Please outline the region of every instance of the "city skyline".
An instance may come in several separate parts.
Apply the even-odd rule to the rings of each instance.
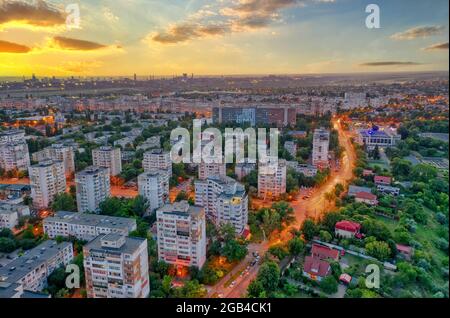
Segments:
[[[79,3],[80,21],[79,28],[67,27],[65,10],[70,8],[65,1],[38,1],[37,2],[15,1],[3,1],[0,6],[0,76],[96,76],[132,76],[135,72],[142,76],[155,75],[167,76],[184,73],[200,75],[224,74],[232,75],[399,72],[442,71],[448,70],[448,1],[434,1],[430,4],[417,1],[377,1],[380,11],[380,29],[369,29],[365,26],[367,1],[331,0],[263,0],[173,1],[169,4],[159,1],[124,0],[108,4],[104,1]]]

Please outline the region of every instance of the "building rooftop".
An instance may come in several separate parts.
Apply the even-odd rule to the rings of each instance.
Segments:
[[[126,228],[130,230],[136,226],[136,220],[131,218],[117,217],[102,215],[85,213],[62,211],[57,211],[53,217],[49,217],[44,220],[44,224],[47,222],[65,222],[71,224],[76,224],[92,226],[98,227],[117,228]]]
[[[185,216],[187,214],[191,215],[196,216],[202,213],[203,209],[203,207],[190,205],[187,201],[184,200],[179,202],[175,202],[172,204],[167,204],[158,209],[157,212],[161,212],[165,214],[173,214]]]
[[[109,233],[111,234],[100,235],[90,242],[84,246],[84,249],[90,251],[94,250],[101,251],[109,251],[117,253],[132,254],[140,247],[142,243],[146,241],[146,239],[131,237],[125,237],[117,234]],[[120,240],[123,239],[123,243],[118,247],[109,247],[105,246],[105,245],[101,243],[107,241],[111,242]]]
[[[80,176],[91,175],[97,174],[101,172],[105,172],[109,174],[108,169],[109,168],[103,167],[94,166],[90,166],[81,171],[76,173],[76,175]]]

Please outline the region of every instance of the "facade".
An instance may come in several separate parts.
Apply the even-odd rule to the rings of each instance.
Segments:
[[[0,229],[5,228],[12,229],[18,224],[20,216],[21,217],[30,215],[30,210],[28,206],[21,204],[12,204],[0,202]]]
[[[287,161],[286,164],[288,168],[292,168],[294,170],[298,173],[300,173],[308,177],[313,177],[317,174],[318,170],[315,166],[310,165],[306,164],[300,164],[296,161]]]
[[[147,138],[145,141],[136,148],[138,150],[145,150],[153,148],[159,148],[161,147],[160,136],[154,136]]]
[[[297,153],[297,144],[295,142],[291,141],[287,141],[284,143],[284,147],[291,156],[295,158]]]
[[[56,269],[61,266],[69,264],[73,258],[73,250],[72,243],[68,242],[64,242],[58,243],[52,240],[47,240],[30,250],[23,252],[25,253],[6,265],[0,268],[0,284],[12,284],[16,286],[16,290],[20,289],[35,292],[43,291],[47,284],[47,277]]]
[[[360,130],[358,136],[358,142],[366,146],[366,148],[370,150],[375,148],[377,145],[379,148],[383,148],[395,146],[395,144],[402,138],[395,131],[389,130],[381,130],[371,128],[373,129]]]
[[[102,234],[116,233],[125,236],[136,229],[136,220],[131,218],[116,217],[101,215],[73,212],[57,211],[54,216],[45,218],[43,222],[43,227],[44,231],[50,238],[54,238],[58,236],[67,237],[74,237],[81,240],[89,241]]]
[[[16,129],[9,129],[11,130],[1,131],[0,134],[0,145],[14,142],[23,141],[25,137],[25,132],[24,130]]]
[[[373,206],[378,204],[377,196],[371,193],[363,192],[357,192],[355,196],[355,201],[358,202],[367,204]]]
[[[238,180],[242,180],[245,176],[249,175],[253,170],[256,170],[256,164],[254,163],[236,163],[235,166],[235,174]]]
[[[159,260],[178,266],[194,266],[201,268],[206,260],[206,222],[204,208],[196,206],[190,206],[186,200],[172,204],[167,204],[157,210],[157,232],[158,254]]]
[[[259,165],[258,176],[258,197],[264,199],[271,199],[278,198],[281,194],[286,193],[286,160],[278,160],[278,163],[262,163]]]
[[[197,180],[195,183],[195,204],[204,207],[207,217],[211,219],[217,225],[229,223],[233,226],[237,235],[242,234],[248,222],[248,197],[245,191],[245,187],[230,177],[211,177],[205,180]]]
[[[313,145],[312,160],[312,164],[317,167],[322,168],[328,167],[329,163],[328,162],[328,157],[329,145],[330,135],[329,131],[325,130],[323,127],[319,129],[315,129],[313,137]]]
[[[84,212],[89,211],[94,212],[98,211],[100,203],[111,196],[109,169],[104,167],[90,166],[80,172],[76,173],[75,178],[76,190],[77,208],[78,212]]]
[[[344,220],[340,221],[335,224],[335,235],[336,237],[347,238],[353,238],[359,235],[360,230],[362,226],[358,223],[350,221]]]
[[[121,152],[120,148],[115,148],[108,146],[103,146],[92,150],[92,154],[93,164],[95,166],[109,168],[110,176],[115,176],[119,174],[122,170],[121,156]]]
[[[87,296],[89,298],[144,298],[148,297],[150,291],[148,267],[147,239],[126,237],[116,233],[109,233],[111,234],[100,235],[83,247],[84,264]]]
[[[29,167],[29,174],[31,190],[31,196],[33,199],[33,205],[38,208],[47,208],[52,202],[56,194],[65,192],[66,188],[66,180],[64,170],[64,163],[61,161],[48,160]]]
[[[150,210],[153,211],[169,202],[169,176],[167,170],[155,169],[143,173],[138,176],[138,190],[140,195],[146,198],[150,206]]]
[[[226,164],[224,161],[221,163],[206,163],[202,161],[198,166],[198,173],[199,173],[198,177],[200,180],[204,180],[208,178],[208,177],[217,176],[226,176]]]
[[[400,188],[396,187],[389,186],[380,184],[381,185],[377,185],[377,191],[378,191],[384,194],[389,194],[395,196],[399,195],[400,193]]]
[[[160,169],[168,171],[169,177],[172,175],[172,163],[170,155],[170,152],[165,151],[162,149],[154,149],[144,153],[143,158],[142,165],[145,172],[156,169]]]
[[[61,144],[54,144],[49,147],[45,148],[42,150],[32,154],[32,160],[38,162],[51,159],[54,160],[63,161],[66,175],[69,175],[75,171],[74,156],[74,152],[72,147],[67,145]]]
[[[6,144],[0,145],[0,168],[1,168],[7,171],[14,170],[22,171],[26,171],[30,165],[30,161],[28,147],[27,143],[24,141],[13,141]]]
[[[224,105],[220,104],[219,106],[214,106],[212,110],[213,116],[213,122],[218,124],[225,123],[237,123],[239,124],[248,123],[252,126],[260,124],[274,124],[280,127],[289,125],[291,126],[295,125],[296,121],[297,109],[296,105],[279,104],[257,105],[238,105],[234,104]]]
[[[377,185],[382,185],[389,186],[391,184],[392,178],[387,176],[375,176],[374,179],[374,183]]]

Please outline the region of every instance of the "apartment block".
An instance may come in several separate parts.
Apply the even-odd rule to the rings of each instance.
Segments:
[[[201,268],[206,260],[206,222],[204,208],[197,206],[190,206],[186,200],[172,204],[167,204],[157,210],[157,232],[158,254],[159,259],[171,264],[178,266],[194,266]]]
[[[172,175],[172,163],[170,155],[170,152],[166,151],[162,149],[154,149],[144,153],[143,158],[142,165],[145,172],[156,169],[160,169],[168,171],[169,177]]]
[[[78,212],[84,212],[89,211],[94,212],[98,211],[100,203],[111,196],[109,169],[104,167],[90,166],[75,175],[76,192],[77,206]]]
[[[0,284],[13,285],[16,291],[20,289],[35,292],[42,291],[46,286],[48,277],[57,267],[68,265],[73,259],[73,247],[71,242],[64,242],[58,243],[53,240],[47,240],[30,250],[26,251],[20,256],[6,265],[0,268]],[[1,296],[1,287],[0,294]]]
[[[114,233],[127,236],[132,231],[136,230],[136,220],[131,218],[117,217],[93,214],[62,211],[57,211],[54,216],[45,218],[43,222],[43,227],[44,231],[50,238],[54,238],[58,236],[65,237],[74,237],[81,240],[89,241],[102,234]]]
[[[330,139],[330,135],[329,131],[323,128],[318,128],[320,129],[315,129],[313,137],[313,141],[312,164],[319,168],[325,168],[329,165],[328,161],[329,143]]]
[[[103,146],[92,150],[93,165],[95,166],[109,168],[110,176],[114,176],[119,175],[122,170],[121,156],[121,152],[120,148],[115,148],[108,146]]]
[[[205,180],[199,180],[195,181],[195,204],[204,207],[207,217],[211,219],[217,225],[229,223],[234,227],[237,235],[242,234],[248,221],[248,197],[245,191],[245,187],[230,177],[211,177]]]
[[[83,247],[84,265],[86,284],[87,298],[147,298],[150,292],[148,265],[147,239],[126,237],[122,235],[114,233],[100,235]]]
[[[37,152],[32,154],[33,161],[39,162],[45,160],[49,160],[49,159],[61,161],[64,163],[65,172],[67,176],[71,174],[75,171],[74,156],[74,152],[72,147],[67,145],[61,144],[54,144],[49,147],[47,147]]]
[[[242,180],[245,176],[249,175],[253,170],[256,170],[256,164],[254,163],[236,163],[235,166],[235,174],[238,180]]]
[[[30,216],[30,210],[28,206],[21,204],[12,204],[0,202],[0,229],[5,228],[12,229],[18,224],[20,217],[26,216]]]
[[[28,170],[29,174],[31,190],[31,196],[33,199],[33,205],[38,208],[47,208],[52,202],[55,195],[64,192],[66,189],[66,180],[64,172],[64,163],[61,161],[47,160],[41,162],[38,164],[30,166]]]
[[[277,198],[282,194],[286,192],[286,161],[281,159],[274,162],[260,163],[258,169],[258,196],[263,199],[273,199]]]
[[[1,168],[7,171],[14,170],[22,171],[26,171],[30,165],[30,160],[28,146],[25,141],[13,141],[6,144],[0,144],[0,168]]]
[[[208,177],[217,176],[226,176],[226,164],[224,161],[221,163],[207,163],[202,161],[198,166],[198,177],[200,180],[204,180],[208,178]]]
[[[166,170],[155,169],[150,171],[142,173],[138,177],[138,190],[140,195],[146,198],[150,205],[150,210],[153,211],[169,202],[169,176]]]

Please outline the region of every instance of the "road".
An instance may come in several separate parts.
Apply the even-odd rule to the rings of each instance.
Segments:
[[[324,184],[312,191],[310,197],[303,199],[301,194],[290,203],[294,209],[295,217],[295,222],[280,233],[277,239],[273,239],[271,242],[265,241],[260,244],[249,244],[249,253],[245,259],[229,274],[224,277],[215,285],[210,289],[208,295],[209,297],[220,294],[225,298],[237,298],[245,296],[249,284],[256,276],[259,270],[260,264],[251,267],[249,273],[243,276],[240,276],[235,279],[236,283],[233,287],[224,287],[224,285],[235,273],[245,269],[249,261],[253,259],[252,252],[256,251],[262,256],[272,244],[276,244],[288,241],[292,236],[291,229],[299,229],[306,218],[311,217],[318,219],[322,214],[335,208],[326,200],[324,194],[328,192],[333,191],[336,184],[340,183],[344,185],[352,179],[356,160],[356,154],[350,139],[351,136],[349,132],[344,131],[340,124],[340,120],[337,119],[332,122],[334,127],[338,131],[340,144],[344,148],[339,171],[332,171],[328,179]]]

